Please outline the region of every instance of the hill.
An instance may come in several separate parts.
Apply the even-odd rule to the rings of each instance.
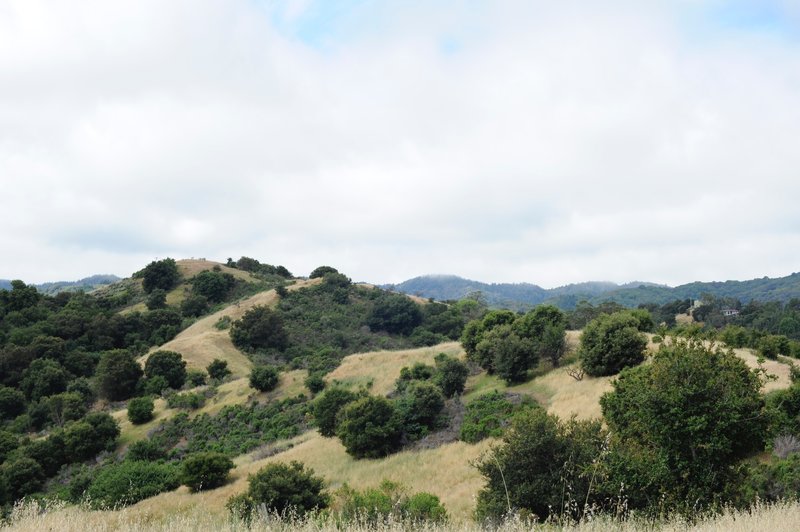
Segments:
[[[50,282],[34,285],[39,292],[49,295],[55,295],[61,292],[68,291],[80,291],[89,292],[98,288],[107,286],[116,283],[122,279],[118,276],[110,274],[98,274],[75,281],[64,281]],[[0,279],[0,289],[11,290],[11,280]]]
[[[528,283],[509,283],[491,284],[466,279],[452,275],[432,275],[417,277],[395,285],[386,285],[385,287],[399,292],[439,300],[456,300],[479,291],[491,307],[524,310],[542,303],[551,303],[565,310],[573,310],[578,302],[585,300],[595,304],[612,301],[627,307],[635,307],[644,303],[664,304],[679,299],[699,299],[703,294],[740,299],[744,304],[752,300],[786,302],[794,298],[800,298],[800,273],[794,273],[785,277],[775,278],[765,277],[746,281],[694,282],[674,287],[646,282],[633,282],[620,285],[608,282],[585,282],[549,289]]]

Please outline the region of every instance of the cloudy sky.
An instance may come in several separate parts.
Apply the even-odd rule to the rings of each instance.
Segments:
[[[0,278],[21,278],[29,282],[75,279],[96,273],[128,275],[157,257],[226,259],[247,255],[303,275],[319,264],[331,264],[356,280],[393,283],[425,273],[452,273],[485,281],[533,282],[546,287],[587,280],[680,282],[782,276],[800,269],[800,0],[549,1],[527,0],[206,0],[64,1],[0,0]]]

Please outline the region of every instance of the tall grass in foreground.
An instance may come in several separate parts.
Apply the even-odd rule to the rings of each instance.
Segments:
[[[54,504],[42,507],[35,503],[16,505],[8,522],[0,524],[2,532],[56,530],[60,532],[91,531],[173,532],[178,531],[210,530],[226,532],[285,532],[337,532],[341,531],[364,532],[398,532],[408,530],[418,530],[424,532],[481,532],[487,529],[475,523],[438,524],[412,523],[391,520],[376,525],[368,522],[356,522],[343,525],[331,517],[298,519],[275,516],[262,516],[247,527],[244,523],[231,520],[222,515],[203,512],[198,508],[158,518],[141,514],[132,514],[124,509],[117,511],[91,511],[79,507]],[[752,531],[787,532],[797,530],[800,523],[800,503],[794,501],[757,505],[749,510],[729,510],[717,516],[701,518],[691,523],[679,518],[657,522],[635,519],[620,521],[601,516],[573,525],[534,524],[520,519],[511,519],[496,526],[498,531],[519,532],[531,530],[577,532],[591,532],[686,531],[691,530],[702,531],[737,532]]]

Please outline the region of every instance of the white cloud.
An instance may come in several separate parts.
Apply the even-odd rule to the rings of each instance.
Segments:
[[[453,2],[444,7],[415,2],[357,3],[341,8],[321,44],[307,34],[324,29],[303,27],[305,17],[320,7],[314,2],[104,2],[63,3],[25,0],[8,3],[0,12],[0,175],[2,180],[1,243],[13,251],[0,264],[0,276],[39,281],[80,277],[101,271],[128,274],[156,256],[256,257],[305,274],[320,263],[332,264],[358,280],[395,281],[423,273],[450,272],[489,281],[529,281],[548,286],[591,279],[671,282],[784,275],[797,268],[800,227],[793,200],[799,196],[800,50],[795,42],[751,31],[698,34],[702,11],[696,2],[650,4],[622,0],[593,7],[573,2]],[[689,32],[685,19],[698,16]]]

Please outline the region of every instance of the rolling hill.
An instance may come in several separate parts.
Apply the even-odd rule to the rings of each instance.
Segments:
[[[787,276],[778,278],[765,277],[746,281],[694,282],[674,287],[646,282],[632,282],[621,285],[608,282],[586,282],[548,289],[529,283],[485,283],[466,279],[452,275],[430,275],[413,278],[395,285],[384,285],[389,289],[404,293],[437,300],[456,300],[479,291],[491,307],[524,310],[542,303],[551,303],[565,310],[574,309],[577,303],[584,300],[594,304],[612,301],[627,307],[634,307],[644,303],[664,304],[679,299],[698,299],[704,294],[738,299],[745,303],[752,300],[786,302],[793,298],[800,298],[800,273],[793,273]]]

